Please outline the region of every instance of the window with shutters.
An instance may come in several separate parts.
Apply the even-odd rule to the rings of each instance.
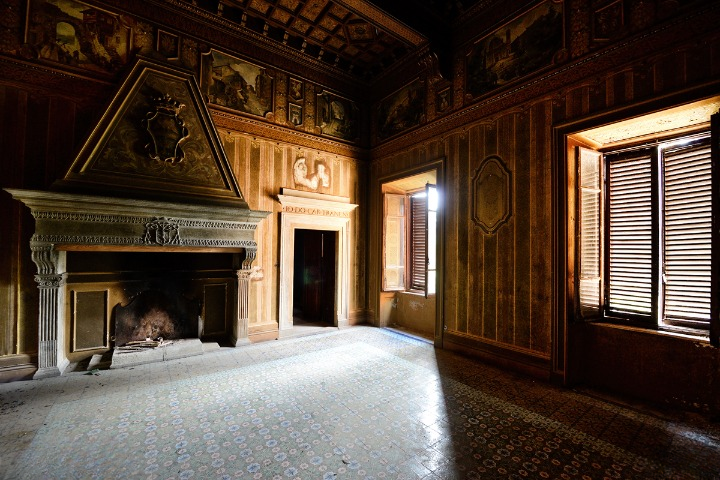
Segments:
[[[427,184],[422,190],[404,194],[385,193],[384,240],[384,267],[383,290],[388,291],[412,291],[430,295],[435,294],[436,284],[437,215],[438,203],[437,188],[433,185]]]
[[[601,152],[578,147],[579,263],[578,294],[581,314],[596,311],[604,318],[626,320],[655,327],[681,327],[708,330],[711,322],[713,178],[710,132],[640,146]]]

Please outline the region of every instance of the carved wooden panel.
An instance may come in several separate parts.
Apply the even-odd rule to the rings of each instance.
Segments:
[[[108,337],[107,332],[109,315],[108,308],[108,290],[97,290],[95,291],[72,291],[71,321],[73,326],[73,338],[72,351],[78,351],[92,349],[108,348]]]
[[[484,160],[473,177],[472,186],[473,197],[472,199],[473,213],[472,217],[475,223],[486,233],[493,233],[510,218],[512,210],[511,204],[512,178],[511,174],[500,158],[496,156],[491,156]]]
[[[220,284],[207,284],[203,286],[203,294],[202,329],[201,336],[206,337],[206,336],[221,335],[225,334],[227,330],[228,310],[228,284],[222,283]]]

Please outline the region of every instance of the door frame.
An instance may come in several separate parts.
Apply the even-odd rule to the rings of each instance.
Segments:
[[[349,198],[294,190],[283,188],[278,198],[282,206],[280,217],[279,298],[278,318],[279,336],[293,328],[294,261],[295,229],[318,230],[336,232],[335,287],[335,311],[333,317],[333,325],[337,327],[347,326],[349,313],[350,215],[357,205],[349,203]]]

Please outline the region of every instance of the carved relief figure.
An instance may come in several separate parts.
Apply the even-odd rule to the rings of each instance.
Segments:
[[[320,161],[315,161],[315,172],[311,174],[308,173],[308,169],[305,157],[298,157],[293,167],[294,181],[296,186],[301,185],[313,190],[317,190],[321,186],[326,188],[330,186],[330,177],[325,164]]]

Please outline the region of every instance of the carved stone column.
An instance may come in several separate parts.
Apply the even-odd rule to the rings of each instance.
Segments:
[[[251,265],[256,256],[257,248],[246,248],[245,255],[241,269],[237,270],[236,273],[238,279],[237,290],[237,317],[233,327],[233,342],[236,347],[250,342],[248,338],[249,316],[249,300],[250,282],[259,280],[263,278],[262,270],[258,267],[252,267]]]
[[[66,253],[55,249],[53,245],[43,243],[31,242],[32,259],[39,271],[35,277],[39,290],[39,334],[38,357],[38,371],[34,374],[35,379],[57,376],[61,375],[69,363],[66,357],[64,344],[65,298],[66,268]]]

